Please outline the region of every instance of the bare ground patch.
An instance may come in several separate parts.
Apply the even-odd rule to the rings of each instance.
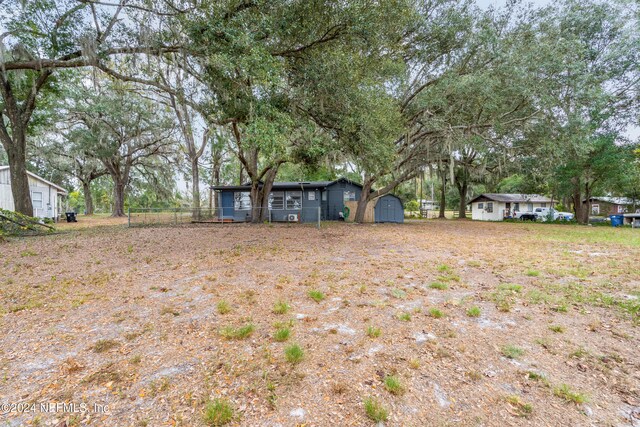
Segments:
[[[108,414],[12,413],[0,415],[0,421],[15,425],[66,419],[79,425],[204,425],[207,405],[219,398],[233,407],[232,425],[373,425],[363,403],[369,398],[388,413],[387,425],[640,425],[640,335],[638,328],[640,242],[633,231],[556,226],[431,221],[401,225],[330,224],[324,227],[245,225],[128,229],[118,226],[93,228],[62,235],[15,240],[0,245],[0,292],[3,334],[0,338],[0,403],[71,402],[108,405]]]

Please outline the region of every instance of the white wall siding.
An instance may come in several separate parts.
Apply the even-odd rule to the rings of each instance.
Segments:
[[[472,220],[493,221],[502,221],[505,207],[505,203],[499,202],[488,202],[476,202],[472,203]],[[487,203],[493,203],[493,212],[487,212],[486,209]],[[483,209],[479,209],[479,204],[483,204]]]
[[[7,210],[13,211],[14,209],[13,197],[11,191],[11,186],[7,184],[0,184],[0,208]]]
[[[486,205],[489,202],[476,202],[472,203],[472,220],[495,221],[503,221],[506,207],[506,203],[502,202],[493,202],[493,212],[486,212]],[[532,212],[539,207],[550,207],[556,204],[548,202],[546,203],[538,202],[534,203],[520,202],[518,212]],[[515,203],[511,202],[510,205],[510,212],[512,213],[515,208]],[[479,204],[483,204],[483,209],[479,209]]]
[[[34,201],[34,193],[41,193],[41,203],[34,202],[34,216],[42,218],[54,218],[57,216],[58,204],[58,194],[59,190],[55,187],[44,181],[30,175],[28,177],[30,193],[33,201]],[[9,169],[0,169],[0,208],[7,210],[13,211],[15,206],[11,189],[10,180]]]

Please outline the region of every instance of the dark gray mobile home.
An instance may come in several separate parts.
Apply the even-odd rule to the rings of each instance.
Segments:
[[[362,190],[362,185],[344,178],[331,181],[289,182],[274,182],[269,199],[269,218],[275,222],[316,222],[319,214],[321,220],[339,220],[347,213],[345,209],[345,202],[355,202],[359,200]],[[227,221],[241,222],[250,220],[251,214],[250,185],[215,186],[211,188],[217,192],[217,203],[220,219]],[[396,221],[386,220],[382,222],[403,222],[398,220],[395,212]],[[389,217],[388,209],[385,209],[385,218]],[[347,212],[352,217],[356,212]],[[398,207],[402,212],[402,203]],[[383,195],[380,200],[388,197]],[[397,203],[394,208],[398,209]]]

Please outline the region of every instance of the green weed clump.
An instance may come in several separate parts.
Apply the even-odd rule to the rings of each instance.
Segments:
[[[508,345],[502,348],[502,354],[506,357],[510,359],[516,359],[524,354],[524,350],[516,346],[510,345]]]
[[[217,303],[217,310],[219,314],[223,315],[228,313],[232,311],[230,304],[223,300]]]
[[[284,301],[279,300],[281,301],[276,302],[273,309],[273,313],[276,314],[286,314],[290,309],[291,308],[289,304]]]
[[[444,317],[444,312],[437,308],[431,308],[429,311],[430,316],[434,318],[440,318]]]
[[[569,385],[563,383],[559,386],[555,387],[553,391],[555,395],[573,403],[580,404],[584,403],[588,401],[588,399],[586,395],[572,390]]]
[[[290,335],[291,332],[289,328],[280,328],[279,330],[278,328],[274,334],[274,339],[279,342],[283,342],[289,339]]]
[[[474,306],[467,310],[467,315],[470,317],[480,317],[481,313],[480,307]]]
[[[367,329],[366,334],[371,338],[378,338],[381,334],[381,330],[382,329],[371,326],[370,325]]]
[[[411,314],[409,313],[401,313],[397,315],[397,318],[402,321],[408,322],[411,321]]]
[[[236,327],[228,326],[223,328],[220,333],[224,338],[238,340],[247,338],[255,331],[255,326],[251,323],[245,325],[240,327]]]
[[[326,298],[324,294],[321,291],[317,290],[312,290],[308,292],[308,296],[316,302],[318,303],[322,301]]]
[[[285,357],[288,362],[293,364],[297,364],[301,362],[304,358],[304,350],[297,344],[293,344],[285,348]]]
[[[365,412],[368,418],[377,423],[384,422],[388,420],[388,412],[386,408],[380,403],[376,399],[369,397],[364,400],[364,404]]]
[[[204,416],[204,420],[207,425],[212,427],[223,426],[233,421],[234,415],[234,409],[228,401],[224,399],[215,399],[215,400],[208,402],[205,407]]]
[[[383,381],[385,387],[390,393],[395,395],[399,395],[404,393],[405,389],[403,385],[398,377],[393,375],[387,375]]]

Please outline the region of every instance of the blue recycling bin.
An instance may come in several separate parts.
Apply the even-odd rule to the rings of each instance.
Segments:
[[[624,217],[623,215],[609,215],[611,226],[615,227],[623,225]]]

